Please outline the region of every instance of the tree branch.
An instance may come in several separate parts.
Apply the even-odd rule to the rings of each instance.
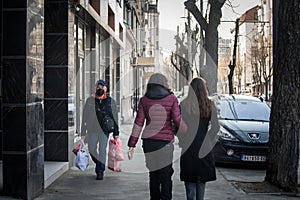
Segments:
[[[172,52],[171,57],[171,62],[172,64],[178,72],[182,71],[177,67],[177,62],[178,62],[176,58],[174,57],[176,57],[176,53],[174,56],[174,52]],[[176,64],[174,61],[174,58],[176,60]]]
[[[201,13],[198,8],[195,4],[195,0],[188,0],[183,4],[185,5],[187,10],[192,13],[192,14],[197,21],[201,26],[204,31],[206,31],[208,27],[208,23],[207,22]]]

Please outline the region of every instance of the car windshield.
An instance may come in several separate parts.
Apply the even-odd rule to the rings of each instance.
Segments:
[[[245,120],[265,121],[269,121],[270,115],[270,110],[269,106],[265,104],[260,102],[248,101],[221,101],[219,105],[217,106],[219,111],[219,118],[224,119]]]

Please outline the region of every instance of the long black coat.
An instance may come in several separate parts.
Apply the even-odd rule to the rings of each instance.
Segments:
[[[181,107],[182,111],[182,116],[188,127],[187,133],[179,133],[178,136],[179,140],[179,144],[182,149],[180,163],[180,177],[181,181],[195,183],[199,181],[204,182],[212,181],[216,180],[215,164],[213,155],[212,150],[214,143],[215,145],[217,131],[219,130],[219,126],[215,112],[212,112],[212,116],[209,118],[201,118],[197,116],[189,114],[186,112],[184,107]],[[213,119],[211,124],[213,128],[209,128],[211,118]],[[199,154],[201,147],[201,152],[199,156]],[[214,106],[212,110],[215,110]]]

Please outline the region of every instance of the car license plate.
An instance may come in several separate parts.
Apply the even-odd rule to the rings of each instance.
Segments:
[[[242,161],[246,161],[259,162],[265,162],[266,160],[266,156],[261,156],[247,155],[242,155],[241,158]]]

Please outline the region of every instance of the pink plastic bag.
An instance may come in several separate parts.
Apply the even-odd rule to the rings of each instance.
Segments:
[[[72,152],[77,156],[77,152],[79,151],[82,144],[81,145],[81,141],[73,148]]]
[[[121,161],[117,161],[113,158],[109,157],[108,160],[108,169],[109,169],[115,172],[121,172]]]
[[[124,154],[122,150],[122,141],[119,139],[115,139],[111,138],[109,141],[108,161],[108,169],[109,169],[116,172],[120,172],[121,170],[121,160],[122,162],[125,158]]]
[[[123,161],[125,158],[122,148],[122,141],[119,139],[115,139],[111,138],[109,142],[109,149],[108,156],[115,158],[118,161]]]

